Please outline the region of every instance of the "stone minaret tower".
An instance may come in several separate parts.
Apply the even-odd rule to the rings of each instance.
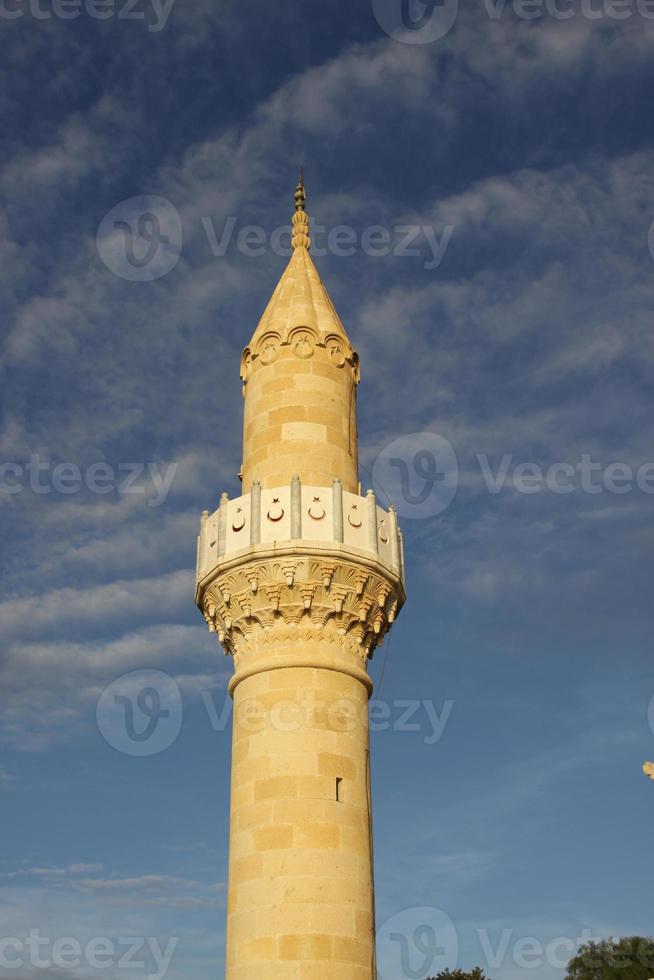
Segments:
[[[358,476],[356,390],[359,379],[359,361],[312,261],[303,180],[296,190],[292,232],[293,255],[241,360],[244,389],[243,496],[231,501],[224,493],[217,511],[203,514],[198,549],[196,602],[236,668],[228,688],[234,702],[226,980],[376,980],[368,702],[373,687],[366,665],[404,602],[402,543],[394,508],[382,510],[371,489],[362,497]]]

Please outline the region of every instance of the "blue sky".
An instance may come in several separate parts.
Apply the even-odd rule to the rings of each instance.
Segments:
[[[462,966],[482,965],[494,980],[561,978],[551,940],[651,931],[653,787],[641,767],[654,753],[654,685],[651,636],[653,462],[654,134],[652,119],[654,23],[642,4],[620,20],[607,0],[561,19],[544,6],[535,20],[511,3],[409,8],[427,18],[457,16],[443,37],[398,32],[400,0],[268,4],[175,0],[164,21],[160,5],[115,6],[103,21],[83,7],[73,20],[7,0],[0,14],[2,415],[1,760],[0,939],[24,939],[34,929],[51,941],[141,937],[177,943],[166,975],[173,980],[223,976],[229,728],[222,713],[230,668],[193,604],[195,541],[200,511],[215,507],[221,490],[237,494],[241,431],[240,355],[285,264],[268,237],[288,221],[298,164],[304,161],[313,223],[354,229],[352,255],[329,251],[316,261],[363,363],[359,402],[362,478],[368,486],[377,460],[396,439],[409,465],[433,432],[450,441],[458,461],[458,490],[448,507],[417,514],[401,501],[410,601],[370,668],[394,724],[373,734],[376,874],[382,980],[416,976],[422,963],[415,930],[431,922]],[[100,733],[95,713],[101,693],[119,677],[140,670],[168,673],[181,693],[178,735],[166,750],[143,758],[119,752]],[[135,223],[144,197],[171,242],[154,279],[143,282],[98,229],[110,210]],[[107,967],[37,966],[24,954],[20,965],[0,966],[2,977],[143,977],[114,956]],[[545,485],[527,494],[517,465],[580,467],[585,456],[597,467],[590,493],[575,468],[569,494]],[[428,235],[417,236],[418,255],[400,255],[401,226],[427,228],[445,248],[435,268]],[[53,474],[62,463],[80,468],[82,487],[64,493]],[[237,240],[249,224],[263,228],[266,244],[253,256]],[[371,225],[387,230],[391,244],[382,256],[361,243]],[[601,479],[615,462],[632,468],[623,493]],[[105,494],[89,490],[89,473],[105,475]],[[408,732],[400,719],[408,701],[418,705]],[[407,936],[405,964],[390,933]],[[525,961],[524,945],[531,936],[542,948]],[[163,498],[152,481],[170,476]],[[491,493],[488,475],[507,478]],[[433,711],[444,727],[434,739]]]

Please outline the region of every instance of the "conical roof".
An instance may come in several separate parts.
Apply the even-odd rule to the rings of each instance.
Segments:
[[[291,333],[299,327],[307,328],[315,334],[317,343],[324,343],[330,337],[338,338],[345,344],[347,355],[352,356],[352,347],[346,332],[309,253],[311,242],[309,235],[309,220],[305,210],[306,195],[302,178],[296,191],[296,210],[292,220],[292,236],[293,254],[275,289],[250,342],[249,349],[255,355],[262,339],[271,334],[277,335],[282,343],[286,343]]]

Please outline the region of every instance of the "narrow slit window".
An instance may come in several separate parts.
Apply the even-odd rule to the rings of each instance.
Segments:
[[[343,802],[343,786],[342,788],[343,779],[340,777],[336,777],[335,797],[337,802]]]

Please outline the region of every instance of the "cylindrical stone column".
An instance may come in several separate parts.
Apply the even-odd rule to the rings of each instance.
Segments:
[[[368,714],[370,680],[360,664],[337,643],[321,640],[292,642],[280,631],[279,643],[243,660],[232,683],[234,713],[228,916],[228,980],[316,980],[374,980],[374,932]]]

